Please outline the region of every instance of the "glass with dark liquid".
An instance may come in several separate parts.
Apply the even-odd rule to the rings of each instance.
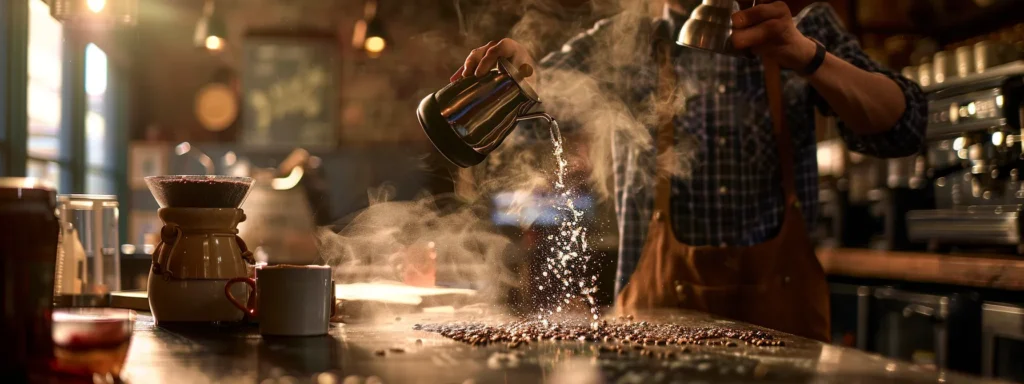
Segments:
[[[0,178],[0,283],[0,370],[0,382],[24,382],[44,371],[52,356],[51,331],[51,314],[54,289],[54,277],[59,225],[55,214],[56,198],[54,190],[33,179],[11,178]]]
[[[75,308],[55,310],[53,314],[53,325],[52,336],[54,348],[54,358],[50,366],[57,375],[66,377],[72,381],[76,378],[91,380],[94,376],[113,378],[119,378],[127,355],[134,324],[134,314],[129,310],[106,308]]]

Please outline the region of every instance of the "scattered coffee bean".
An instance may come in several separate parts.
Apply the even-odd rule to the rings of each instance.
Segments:
[[[561,341],[593,341],[616,342],[620,346],[635,346],[642,349],[642,345],[664,346],[671,344],[679,345],[684,347],[683,353],[687,353],[686,345],[703,345],[737,347],[739,340],[757,347],[783,346],[785,344],[773,335],[765,332],[717,327],[696,327],[673,324],[658,324],[646,322],[632,322],[629,316],[625,316],[625,321],[615,322],[601,322],[592,324],[581,321],[577,322],[554,323],[542,321],[517,321],[495,325],[478,323],[458,322],[439,324],[415,324],[413,329],[436,333],[456,341],[473,345],[485,345],[493,343],[504,343],[508,345],[519,345],[534,341],[546,340]]]
[[[423,343],[421,339],[416,339],[415,344],[418,346],[422,346],[423,344]]]
[[[381,357],[386,355],[386,351],[384,350],[379,350],[375,351],[375,353],[376,356],[381,356]]]
[[[405,351],[405,350],[401,348],[394,347],[389,349],[389,351],[393,353],[404,353]]]

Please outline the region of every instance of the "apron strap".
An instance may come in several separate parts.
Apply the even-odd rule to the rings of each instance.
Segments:
[[[672,43],[667,40],[659,40],[656,45],[656,55],[659,65],[658,97],[655,106],[658,116],[658,130],[656,139],[658,155],[656,159],[656,183],[655,216],[667,217],[670,211],[671,185],[671,175],[665,173],[660,161],[670,161],[667,155],[675,143],[675,126],[674,122],[675,112],[674,108],[675,102],[677,78],[671,55]]]
[[[771,60],[763,60],[766,93],[770,109],[773,127],[773,135],[776,143],[783,190],[787,205],[797,203],[798,199],[795,190],[795,166],[793,140],[785,120],[782,94],[781,71],[778,63]]]

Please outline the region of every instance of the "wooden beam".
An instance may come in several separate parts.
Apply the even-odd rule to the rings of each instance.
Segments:
[[[926,253],[885,251],[862,249],[831,249],[819,248],[816,253],[825,272],[829,275],[888,280],[952,285],[1013,291],[1024,291],[1024,258],[982,254],[966,255],[946,255]]]

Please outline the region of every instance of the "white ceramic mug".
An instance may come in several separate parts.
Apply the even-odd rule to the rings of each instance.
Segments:
[[[328,333],[330,319],[334,314],[334,285],[332,279],[332,271],[329,266],[311,265],[275,265],[257,267],[255,280],[248,278],[238,278],[228,281],[225,287],[225,294],[232,304],[259,321],[259,330],[262,335],[289,336],[304,336],[323,335]],[[247,305],[243,305],[231,295],[230,287],[237,282],[244,282],[250,286],[255,294],[251,294]]]

